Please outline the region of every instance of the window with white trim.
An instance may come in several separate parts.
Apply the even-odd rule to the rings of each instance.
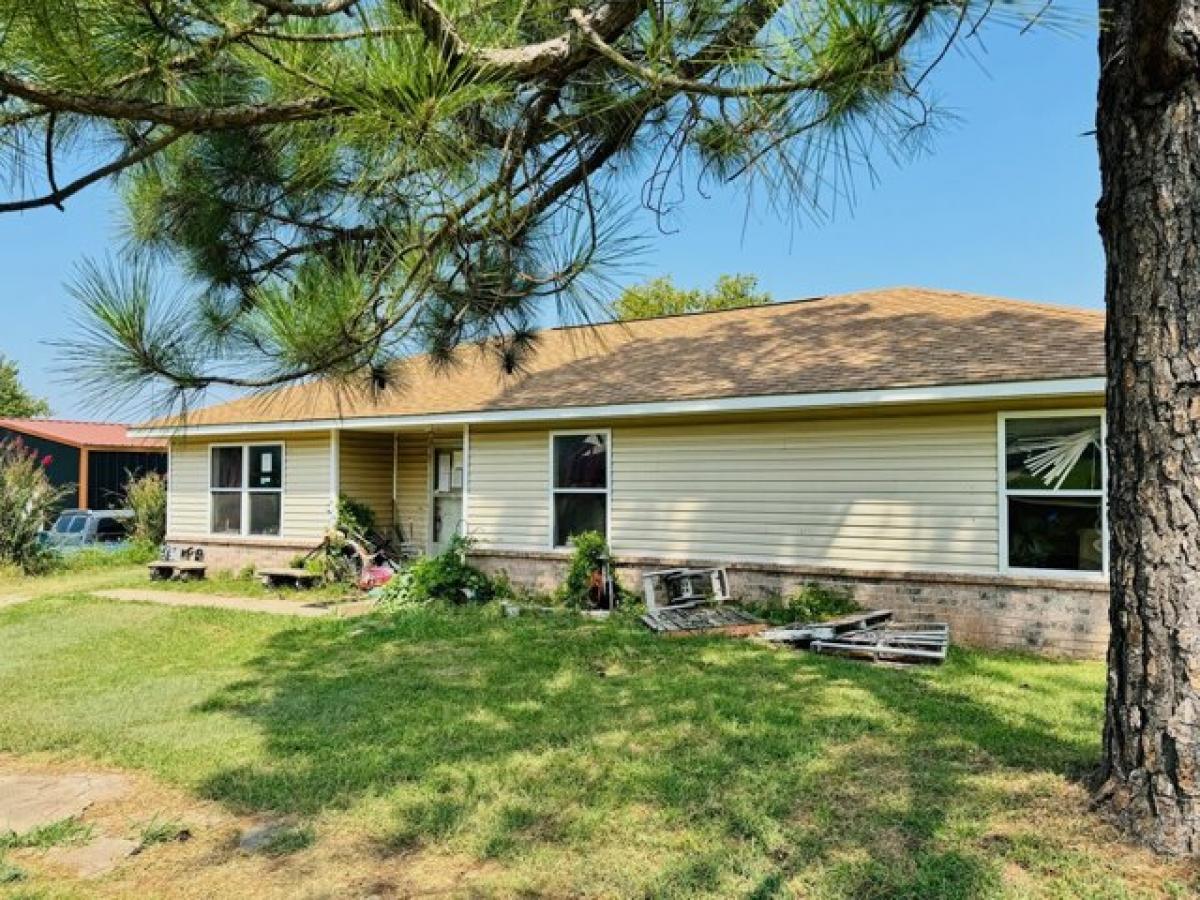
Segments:
[[[281,533],[283,478],[283,447],[279,444],[253,444],[211,447],[210,486],[210,531],[214,534],[276,536]]]
[[[1101,415],[1026,416],[1015,414],[1002,417],[1003,464],[1001,517],[1007,557],[1003,562],[1010,569],[1062,572],[1102,572],[1106,569],[1104,475],[1104,425]]]
[[[607,536],[609,477],[609,433],[602,431],[587,431],[552,434],[552,538],[554,547],[568,546],[572,536],[593,530]]]

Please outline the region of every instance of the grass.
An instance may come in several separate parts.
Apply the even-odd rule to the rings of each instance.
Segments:
[[[312,845],[315,839],[314,830],[309,826],[283,827],[272,834],[262,846],[259,851],[269,856],[283,856],[298,852]]]
[[[141,827],[139,834],[139,850],[179,840],[186,840],[190,838],[190,830],[182,823],[173,819],[166,819],[156,816]]]
[[[364,893],[419,893],[568,896],[897,898],[1074,897],[1114,898],[1186,896],[1200,889],[1196,874],[1123,845],[1088,810],[1081,780],[1098,757],[1103,695],[1103,665],[956,650],[939,669],[899,670],[764,648],[744,639],[658,639],[627,618],[598,623],[565,616],[505,618],[493,609],[417,610],[392,618],[297,620],[216,610],[109,603],[67,594],[0,609],[0,752],[31,760],[86,759],[127,768],[238,815],[287,818],[295,824],[275,861],[249,859],[215,843],[189,864],[182,855],[148,887],[132,864],[121,885],[128,894],[169,895],[185,883],[200,893],[228,894],[239,876],[263,896],[313,891],[323,878],[335,894],[353,878]]]
[[[191,581],[150,581],[144,564],[115,563],[109,560],[100,565],[75,567],[36,577],[23,576],[16,570],[0,569],[0,607],[7,597],[31,598],[67,595],[112,588],[139,588],[260,598],[271,597],[306,602],[336,601],[345,598],[360,599],[358,592],[341,584],[325,585],[306,590],[287,588],[268,588],[256,577],[242,577],[228,572],[216,571],[204,579]]]
[[[2,854],[0,857],[0,887],[13,884],[24,881],[27,876],[25,870],[17,866],[6,861]]]
[[[58,846],[69,846],[82,844],[91,839],[93,832],[92,826],[81,822],[76,818],[71,817],[50,823],[20,834],[12,832],[0,835],[0,851],[23,849],[36,849],[43,850]]]

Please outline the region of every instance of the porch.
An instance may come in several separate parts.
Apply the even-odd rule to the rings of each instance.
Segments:
[[[335,498],[344,497],[368,507],[375,517],[377,528],[399,547],[412,554],[436,554],[444,548],[451,537],[465,530],[467,497],[466,493],[469,426],[436,429],[373,431],[341,429],[331,433],[331,483],[336,485]]]

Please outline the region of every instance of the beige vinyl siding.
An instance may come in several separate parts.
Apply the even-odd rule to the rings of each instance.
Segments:
[[[339,468],[340,492],[368,506],[374,512],[378,528],[390,532],[394,522],[392,495],[393,485],[392,459],[393,453],[393,439],[392,434],[343,432],[339,436]]]
[[[872,569],[910,569],[995,572],[998,565],[996,423],[994,411],[952,415],[870,416],[727,423],[645,424],[612,426],[611,544],[615,555],[756,561]],[[471,533],[485,548],[549,549],[549,430],[472,433],[469,512]]]
[[[547,548],[549,537],[548,480],[549,476],[548,432],[541,430],[507,432],[490,432],[472,431],[470,453],[468,528],[470,535],[482,546],[497,548],[542,550]]]
[[[284,447],[284,481],[281,538],[301,540],[320,539],[327,529],[330,518],[330,439],[325,433],[292,437],[254,436],[243,443],[282,443]],[[172,445],[172,469],[168,496],[169,538],[205,536],[209,534],[209,455],[212,444],[237,444],[240,440],[223,438],[219,441],[175,441]]]
[[[208,443],[184,442],[172,441],[167,505],[168,537],[175,535],[203,535],[209,532],[209,501],[208,497],[210,470]]]
[[[409,435],[401,433],[398,440],[396,463],[396,517],[404,540],[414,544],[423,551],[426,547],[429,513],[429,452],[430,443],[427,435]]]
[[[996,571],[998,560],[995,414],[892,417],[717,425],[629,427],[614,429],[613,483],[611,538],[614,553],[826,565],[855,568]]]

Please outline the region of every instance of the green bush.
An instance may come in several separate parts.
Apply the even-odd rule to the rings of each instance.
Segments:
[[[398,571],[379,591],[376,600],[376,605],[379,609],[389,612],[396,612],[425,604],[427,599],[418,598],[414,590],[415,579],[411,567]]]
[[[378,603],[384,609],[396,609],[438,601],[455,604],[486,603],[495,598],[495,586],[484,573],[466,561],[472,543],[467,537],[455,536],[450,541],[446,550],[437,556],[421,558],[397,574],[382,588]]]
[[[850,592],[844,589],[835,589],[808,583],[789,596],[778,600],[759,604],[746,604],[748,608],[769,621],[784,624],[795,622],[817,622],[858,611],[862,608],[854,601]]]
[[[571,538],[571,543],[574,549],[565,581],[556,594],[557,601],[571,607],[580,608],[589,608],[593,603],[591,594],[594,574],[600,570],[605,559],[610,557],[608,545],[603,535],[594,531],[582,533]]]
[[[51,460],[49,456],[41,457],[19,440],[0,441],[0,564],[7,563],[17,567],[27,574],[43,573],[55,564],[58,556],[38,539],[40,531],[53,521],[59,505],[68,493],[68,488],[55,487],[50,481],[46,469]]]
[[[337,529],[347,535],[364,535],[377,530],[377,520],[374,512],[368,505],[342,493],[339,497],[338,504]]]
[[[166,518],[167,492],[166,479],[158,473],[150,472],[138,477],[131,477],[126,486],[125,495],[126,506],[135,513],[131,537],[136,541],[156,546],[161,545],[166,536]]]

